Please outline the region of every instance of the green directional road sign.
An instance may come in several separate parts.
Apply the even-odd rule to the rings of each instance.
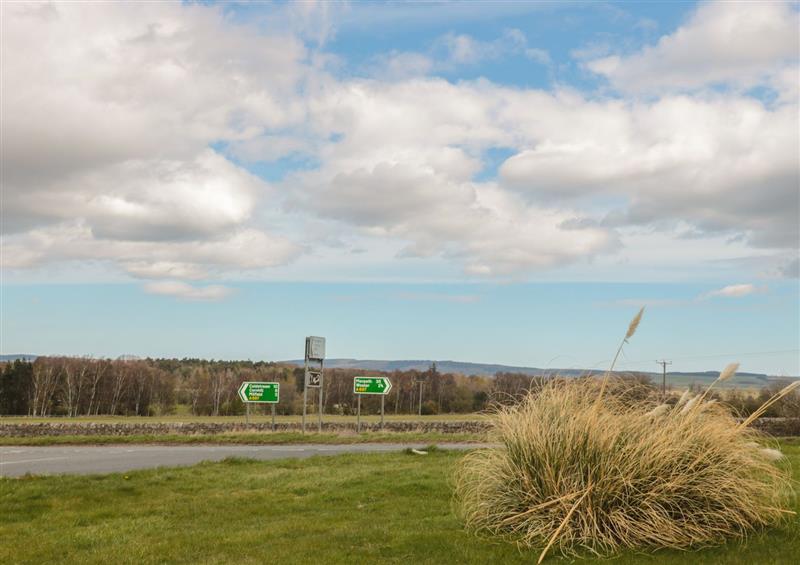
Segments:
[[[391,381],[385,377],[354,377],[354,393],[361,394],[387,395],[392,387]]]
[[[243,382],[238,390],[238,394],[241,400],[246,403],[279,403],[279,382]]]

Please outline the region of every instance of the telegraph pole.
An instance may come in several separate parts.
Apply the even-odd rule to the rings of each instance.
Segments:
[[[662,365],[662,399],[666,399],[666,366],[672,364],[672,362],[667,360],[660,360],[655,362]]]

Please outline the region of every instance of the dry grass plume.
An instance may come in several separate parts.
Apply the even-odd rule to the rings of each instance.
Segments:
[[[468,529],[480,535],[503,538],[526,547],[543,548],[540,562],[551,549],[570,555],[582,550],[599,555],[611,555],[622,549],[694,548],[721,543],[775,525],[792,513],[785,509],[793,490],[786,461],[764,435],[748,427],[751,418],[740,424],[728,409],[701,396],[685,398],[675,406],[623,402],[614,392],[610,370],[600,382],[593,379],[555,379],[514,406],[499,407],[491,420],[491,438],[502,447],[472,451],[461,460],[455,475],[455,502]],[[641,317],[641,311],[631,324],[623,344],[633,335]],[[738,366],[730,364],[717,380],[731,378]],[[791,391],[789,386],[767,403]]]

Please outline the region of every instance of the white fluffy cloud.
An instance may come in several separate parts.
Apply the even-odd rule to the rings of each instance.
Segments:
[[[147,293],[176,297],[180,299],[192,301],[216,301],[224,299],[232,293],[234,289],[220,285],[211,285],[200,287],[193,286],[180,281],[160,281],[146,284],[144,288]]]
[[[265,192],[265,186],[259,180],[207,148],[193,159],[178,160],[168,159],[128,160],[77,172],[17,191],[12,190],[5,201],[15,213],[17,220],[25,219],[32,224],[48,224],[83,218],[95,237],[102,239],[159,241],[164,240],[182,240],[212,236],[240,225],[250,217],[259,192]]]
[[[269,235],[258,229],[242,229],[214,238],[167,241],[151,241],[104,239],[94,237],[92,230],[81,221],[36,229],[4,238],[3,268],[29,268],[60,261],[103,261],[114,262],[134,276],[145,278],[177,278],[200,279],[216,273],[272,267],[287,263],[301,251],[300,247],[285,238]]]
[[[757,287],[756,285],[747,283],[749,284],[739,284],[729,285],[719,289],[711,291],[702,296],[705,298],[722,297],[729,298],[735,298],[742,297],[756,293],[765,291],[766,289],[762,287]]]
[[[270,128],[281,128],[296,122],[302,114],[294,94],[307,72],[305,46],[288,34],[261,34],[256,28],[232,24],[219,8],[163,3],[138,6],[107,4],[19,4],[4,5],[3,132],[4,204],[4,268],[63,260],[102,260],[117,264],[139,277],[171,275],[198,279],[211,267],[242,268],[283,263],[297,247],[249,222],[258,204],[270,196],[266,184],[208,148],[213,141],[249,139]],[[248,251],[237,246],[244,243],[255,244]]]
[[[473,180],[483,167],[482,153],[492,146],[520,144],[530,133],[516,121],[509,108],[520,94],[484,82],[455,85],[436,79],[418,79],[410,81],[386,84],[368,80],[334,85],[318,93],[311,104],[312,118],[343,137],[321,150],[322,166],[316,170],[293,175],[283,184],[292,193],[295,208],[353,225],[370,234],[408,242],[401,256],[425,257],[440,256],[459,261],[469,274],[484,275],[511,274],[559,265],[613,249],[617,241],[610,229],[580,224],[586,219],[581,212],[560,205],[532,205],[493,182]],[[532,92],[531,100],[550,99],[547,94]]]
[[[511,186],[534,199],[556,200],[624,197],[625,207],[611,210],[606,222],[617,224],[650,224],[664,219],[685,220],[705,230],[745,233],[754,244],[770,247],[796,247],[798,240],[798,131],[796,126],[797,104],[785,105],[770,109],[752,99],[733,96],[702,99],[671,95],[654,102],[624,103],[618,102],[573,104],[568,113],[566,105],[550,105],[552,126],[546,120],[538,125],[540,142],[510,158],[501,169],[501,177]]]
[[[409,240],[406,255],[459,257],[469,273],[510,273],[561,264],[616,248],[615,226],[638,225],[673,230],[677,221],[693,226],[696,234],[743,236],[753,245],[790,249],[797,245],[797,132],[791,117],[797,113],[796,103],[768,107],[755,99],[734,95],[719,95],[702,98],[675,95],[652,101],[593,100],[575,93],[507,89],[482,81],[454,85],[439,79],[416,79],[388,84],[371,81],[332,85],[313,98],[311,119],[343,138],[321,149],[322,165],[318,170],[293,176],[285,185],[293,194],[298,208],[357,226],[376,235]],[[500,168],[500,184],[473,180],[483,166],[483,152],[492,147],[512,148],[512,155]]]
[[[520,276],[571,263],[588,262],[626,246],[648,245],[643,233],[657,232],[678,238],[729,237],[737,241],[736,254],[746,245],[795,258],[798,241],[798,116],[796,31],[797,9],[778,3],[703,4],[682,28],[639,52],[588,62],[591,69],[607,77],[621,95],[608,97],[561,88],[544,90],[505,87],[486,80],[453,82],[422,76],[447,66],[472,65],[514,54],[549,65],[549,53],[531,47],[514,29],[490,42],[453,32],[424,53],[390,53],[372,79],[337,78],[324,69],[329,58],[320,48],[333,31],[332,13],[292,7],[283,17],[297,33],[238,23],[217,6],[148,3],[134,10],[128,4],[61,4],[4,5],[3,129],[4,137],[3,268],[30,268],[61,261],[101,261],[133,277],[160,280],[154,288],[176,296],[194,293],[183,280],[199,281],[283,265],[311,246],[340,245],[350,237],[390,242],[402,257],[430,258],[453,264],[471,276]],[[239,165],[268,164],[298,154],[308,162],[268,184]],[[706,89],[719,82],[738,87],[767,86],[777,94],[766,102],[739,89]],[[490,152],[506,154],[504,162],[491,161]]]
[[[716,1],[701,4],[689,20],[674,32],[662,37],[657,44],[630,55],[612,55],[590,61],[587,65],[590,70],[605,76],[620,89],[655,93],[670,89],[689,89],[715,84],[731,84],[738,87],[750,87],[776,79],[781,80],[780,75],[787,71],[798,81],[797,60],[799,46],[800,13],[796,3],[787,1],[743,2]]]

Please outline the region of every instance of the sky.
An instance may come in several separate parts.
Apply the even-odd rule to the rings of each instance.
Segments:
[[[387,359],[438,359],[571,368],[603,366],[640,306],[647,308],[642,328],[626,350],[625,369],[654,370],[656,359],[673,359],[675,370],[713,370],[737,359],[747,371],[800,375],[800,113],[800,5],[796,2],[755,2],[341,2],[216,3],[212,2],[4,2],[1,6],[2,243],[0,247],[0,352],[107,356],[130,355],[280,360],[301,357],[305,335],[325,335],[331,357]]]

